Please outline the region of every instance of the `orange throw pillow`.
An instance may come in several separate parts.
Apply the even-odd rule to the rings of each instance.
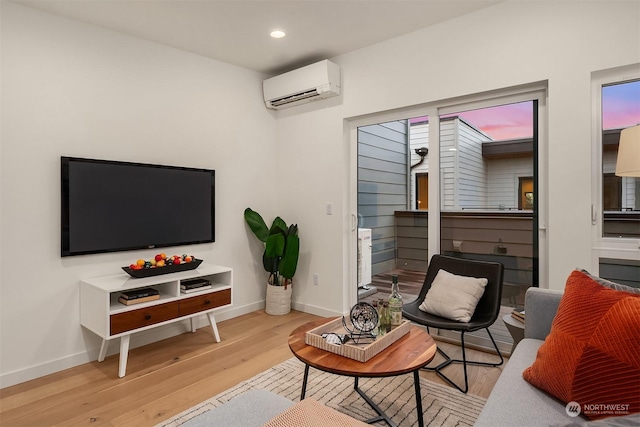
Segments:
[[[544,343],[539,349],[535,363],[523,372],[524,379],[533,385],[549,393],[565,403],[574,402],[580,404],[581,412],[590,419],[597,419],[640,412],[640,295],[606,288],[579,271],[573,271],[567,280],[566,287],[550,332]]]

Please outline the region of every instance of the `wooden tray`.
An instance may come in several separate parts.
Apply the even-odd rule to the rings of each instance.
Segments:
[[[351,341],[341,345],[329,344],[321,335],[325,333],[333,332],[339,334],[343,334],[347,333],[342,324],[342,318],[339,317],[306,332],[305,335],[305,344],[313,346],[361,362],[365,362],[384,350],[396,341],[409,332],[411,325],[409,321],[405,320],[398,326],[394,328],[389,332],[373,341],[368,343],[356,344]]]

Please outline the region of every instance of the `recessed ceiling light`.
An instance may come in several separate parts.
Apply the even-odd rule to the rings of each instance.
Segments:
[[[273,30],[270,34],[271,37],[276,38],[282,38],[286,36],[286,33],[282,30]]]

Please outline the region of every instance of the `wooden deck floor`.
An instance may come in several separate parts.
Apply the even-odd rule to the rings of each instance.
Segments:
[[[409,302],[413,301],[417,298],[424,281],[426,272],[411,271],[398,269],[396,269],[373,276],[371,286],[377,287],[377,292],[361,299],[362,301],[371,302],[376,299],[387,299],[391,291],[392,275],[398,275],[398,282],[400,291],[404,301]],[[513,344],[513,340],[504,323],[502,317],[511,313],[512,307],[503,305],[496,321],[489,329],[493,337],[496,341],[501,351],[506,354],[510,353]],[[467,337],[473,337],[468,342],[475,343],[477,348],[488,349],[492,348],[488,336],[484,330],[464,335]],[[443,333],[445,339],[450,340],[452,336],[458,336],[450,332]]]

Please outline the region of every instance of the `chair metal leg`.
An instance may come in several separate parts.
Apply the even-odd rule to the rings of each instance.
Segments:
[[[495,367],[502,365],[504,360],[491,333],[488,328],[485,328],[491,340],[495,350],[500,359],[499,363],[473,361],[466,361],[466,351],[464,337],[465,332],[463,330],[461,333],[462,360],[458,359],[453,359],[445,353],[442,349],[438,347],[437,350],[445,359],[445,361],[435,367],[424,367],[425,370],[435,371],[438,376],[463,393],[468,393],[468,385],[467,364]],[[464,388],[463,388],[456,384],[442,372],[444,368],[453,363],[459,363],[463,364],[464,380]]]

